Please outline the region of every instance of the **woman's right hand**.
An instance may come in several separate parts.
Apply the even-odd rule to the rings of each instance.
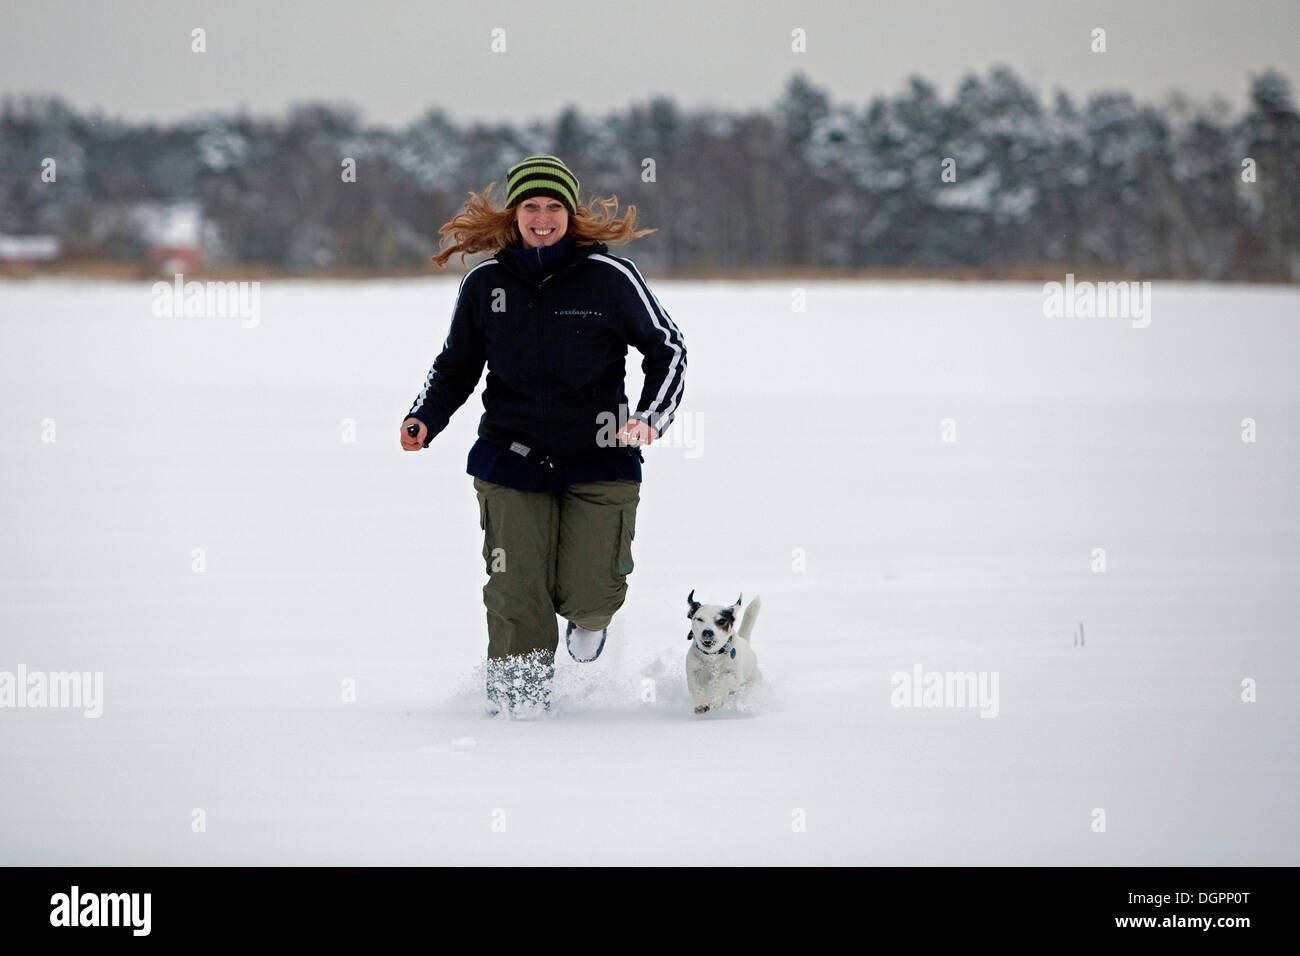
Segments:
[[[404,451],[415,451],[423,448],[427,431],[427,427],[424,423],[413,417],[408,417],[401,425],[401,445]],[[418,432],[413,436],[409,433],[408,428],[413,425],[418,426]]]

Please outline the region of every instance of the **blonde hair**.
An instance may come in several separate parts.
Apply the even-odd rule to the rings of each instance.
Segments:
[[[496,183],[492,182],[481,194],[471,192],[464,210],[439,228],[441,251],[431,259],[443,267],[451,257],[459,253],[463,263],[467,255],[485,251],[498,252],[507,245],[521,241],[514,206],[498,209],[490,203],[490,194]],[[579,203],[576,213],[569,213],[566,235],[572,235],[579,245],[600,242],[623,244],[658,230],[652,229],[635,230],[636,206],[630,204],[621,218],[617,216],[618,204],[617,195],[606,199],[594,199],[590,205]],[[599,217],[593,208],[599,206]]]

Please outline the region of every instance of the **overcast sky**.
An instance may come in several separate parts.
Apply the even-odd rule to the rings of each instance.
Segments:
[[[664,93],[686,107],[707,104],[733,109],[769,106],[793,72],[802,71],[840,102],[863,103],[873,95],[897,93],[913,72],[936,83],[946,98],[964,74],[1004,62],[1045,96],[1059,85],[1081,98],[1093,90],[1122,88],[1158,105],[1174,88],[1202,101],[1218,94],[1234,108],[1244,106],[1250,74],[1271,66],[1300,82],[1300,3],[1295,0],[752,0],[471,0],[452,4],[433,0],[218,0],[0,0],[0,93],[58,93],[78,108],[101,107],[110,115],[164,121],[207,110],[245,107],[257,114],[279,114],[290,103],[312,100],[353,102],[368,121],[398,126],[439,105],[460,121],[549,118],[570,102],[595,115]],[[1107,53],[1090,52],[1090,32],[1097,26],[1107,30]],[[191,53],[191,29],[205,29],[207,52]],[[791,51],[791,30],[806,30],[807,52]],[[491,52],[493,28],[505,29],[505,53]]]

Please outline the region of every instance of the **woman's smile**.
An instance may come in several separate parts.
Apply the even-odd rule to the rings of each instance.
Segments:
[[[534,197],[524,201],[518,206],[517,223],[521,236],[526,247],[535,248],[552,245],[563,237],[567,229],[568,221],[568,211],[561,202],[548,197]]]

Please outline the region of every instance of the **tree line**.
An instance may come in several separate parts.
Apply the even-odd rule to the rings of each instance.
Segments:
[[[988,269],[1050,267],[1217,280],[1300,280],[1300,123],[1287,79],[1271,69],[1251,78],[1247,110],[1233,118],[1222,103],[1192,104],[1177,95],[1161,107],[1139,104],[1126,92],[1106,92],[1079,103],[1060,90],[1046,104],[1009,69],[996,66],[984,76],[968,75],[948,100],[923,78],[911,77],[901,92],[862,103],[838,103],[800,73],[790,77],[778,102],[762,110],[684,109],[661,97],[597,117],[569,105],[548,122],[458,124],[436,107],[401,130],[366,124],[355,105],[311,103],[272,119],[239,112],[197,115],[173,124],[134,123],[73,109],[56,97],[9,95],[0,100],[0,233],[55,235],[75,244],[93,236],[96,256],[126,259],[139,254],[138,237],[104,232],[98,210],[139,200],[196,199],[203,211],[207,259],[296,270],[349,269],[404,271],[422,267],[437,248],[437,228],[460,209],[469,191],[503,183],[507,166],[532,153],[559,154],[581,179],[583,198],[611,195],[638,206],[639,224],[659,229],[638,243],[638,263],[657,271],[807,268]],[[41,176],[47,159],[55,160],[54,182]]]

